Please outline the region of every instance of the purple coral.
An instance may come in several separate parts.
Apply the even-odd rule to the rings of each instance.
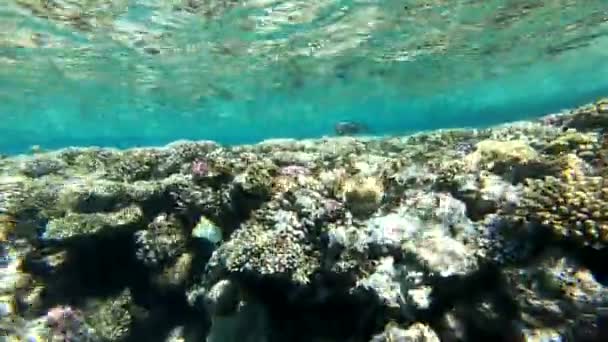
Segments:
[[[68,306],[58,306],[48,310],[46,317],[46,323],[49,328],[53,338],[50,340],[57,341],[72,342],[79,341],[86,335],[86,328],[83,316],[81,312]]]
[[[197,159],[192,163],[191,168],[191,172],[194,177],[200,178],[207,177],[210,173],[210,166],[208,162],[204,160]]]

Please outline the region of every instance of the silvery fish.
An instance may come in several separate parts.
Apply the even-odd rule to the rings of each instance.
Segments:
[[[194,228],[192,232],[192,236],[196,238],[207,240],[213,244],[218,244],[222,239],[222,232],[220,228],[207,218],[202,216],[198,223]]]

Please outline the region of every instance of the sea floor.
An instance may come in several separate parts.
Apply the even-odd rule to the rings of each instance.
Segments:
[[[271,140],[257,144],[226,147],[210,141],[180,141],[161,148],[114,149],[78,147],[0,158],[0,253],[0,338],[9,341],[453,341],[608,341],[607,315],[608,187],[606,180],[608,156],[608,100],[599,101],[561,114],[484,129],[440,130],[392,138],[349,137],[308,140]]]

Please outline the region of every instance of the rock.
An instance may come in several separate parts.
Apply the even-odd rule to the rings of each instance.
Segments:
[[[225,316],[235,314],[240,304],[241,299],[240,296],[240,290],[237,284],[227,279],[223,279],[216,283],[205,296],[205,302],[207,310],[212,316]]]
[[[270,325],[270,318],[263,305],[253,302],[245,302],[238,306],[237,311],[233,314],[229,316],[213,316],[210,331],[205,342],[257,342],[270,341],[272,335]]]

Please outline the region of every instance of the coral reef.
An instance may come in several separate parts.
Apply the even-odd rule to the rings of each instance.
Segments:
[[[162,148],[120,149],[76,148],[3,158],[0,164],[0,332],[13,340],[129,341],[403,341],[552,340],[597,341],[606,339],[607,272],[603,263],[608,253],[608,184],[608,138],[602,130],[608,105],[604,100],[561,115],[480,130],[446,130],[393,138],[344,137],[309,140],[272,140],[253,145],[226,147],[210,142],[178,142]]]

